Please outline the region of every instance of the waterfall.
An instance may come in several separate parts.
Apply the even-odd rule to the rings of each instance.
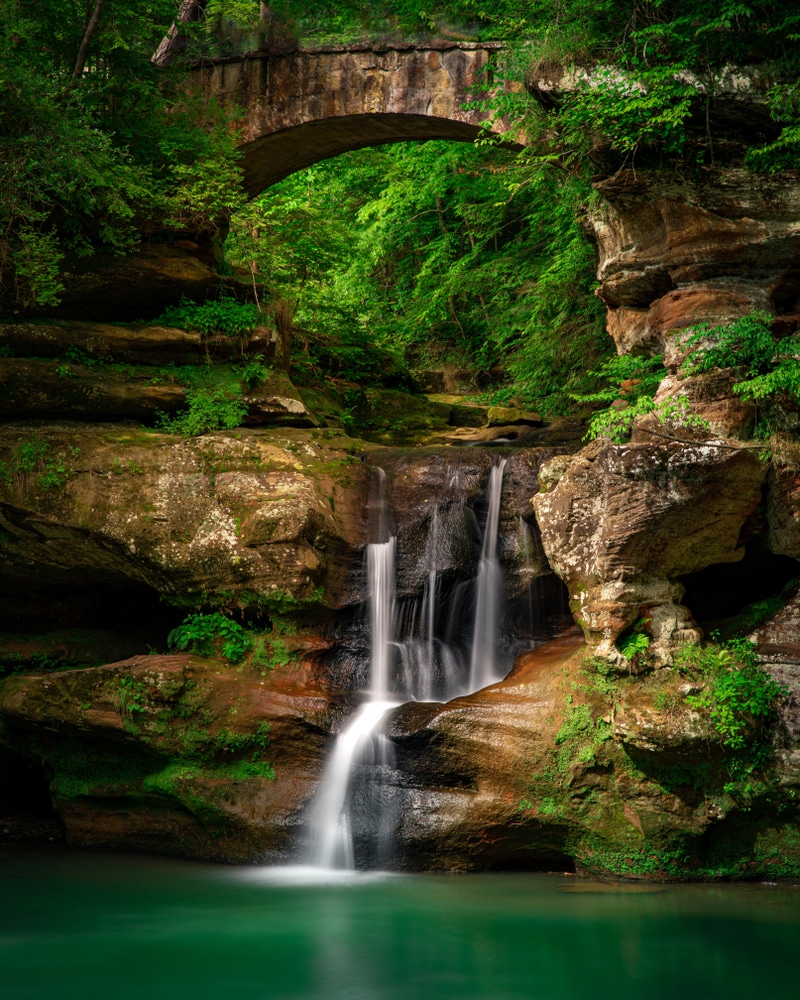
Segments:
[[[451,634],[463,627],[466,594],[473,592],[466,580],[452,588],[446,614],[447,628],[445,636],[436,636],[439,613],[437,556],[440,528],[438,507],[433,507],[426,554],[427,569],[421,604],[415,602],[399,614],[395,591],[396,535],[389,535],[390,518],[385,496],[385,473],[378,469],[378,518],[374,529],[381,540],[368,544],[366,556],[370,634],[370,668],[366,699],[338,735],[320,781],[320,791],[311,808],[312,847],[311,860],[315,867],[349,869],[355,868],[354,835],[351,798],[354,775],[361,765],[389,766],[388,741],[378,734],[385,713],[407,700],[444,700],[471,693],[500,678],[497,645],[502,577],[497,552],[500,505],[505,458],[490,470],[488,485],[488,509],[474,589],[476,593],[469,654],[466,658]],[[383,817],[379,831],[386,836],[387,817]]]
[[[496,658],[499,606],[501,597],[502,576],[497,554],[497,542],[503,474],[506,460],[502,459],[491,470],[489,488],[489,504],[486,524],[484,530],[477,582],[477,593],[470,666],[470,690],[475,691],[499,679]]]

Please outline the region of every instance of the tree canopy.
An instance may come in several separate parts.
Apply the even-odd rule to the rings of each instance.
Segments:
[[[708,111],[728,66],[763,63],[773,120],[766,133],[749,137],[745,160],[753,170],[795,170],[800,152],[800,12],[780,0],[723,0],[712,9],[698,0],[405,0],[399,3],[311,0],[203,0],[174,30],[184,41],[178,57],[156,66],[152,57],[185,5],[176,0],[0,0],[0,308],[7,313],[57,303],[64,258],[130,250],[144,233],[233,227],[225,248],[229,264],[255,276],[261,295],[290,304],[298,328],[313,333],[335,370],[356,375],[380,364],[363,347],[375,344],[409,367],[448,363],[467,368],[482,386],[504,373],[496,394],[562,413],[607,351],[600,304],[592,297],[594,252],[579,219],[593,196],[590,182],[598,143],[612,152],[617,166],[650,158],[683,169],[714,169],[719,143],[731,137],[714,133]],[[208,58],[248,48],[395,37],[498,38],[507,43],[494,72],[523,80],[531,66],[553,73],[576,64],[593,74],[545,112],[523,89],[491,98],[489,110],[515,119],[529,143],[520,157],[485,141],[475,146],[435,143],[366,150],[300,172],[246,205],[241,183],[236,109],[202,101],[181,88],[181,60]]]

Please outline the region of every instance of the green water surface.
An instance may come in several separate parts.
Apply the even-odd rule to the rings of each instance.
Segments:
[[[295,1000],[403,1000],[437,998],[486,998],[687,1000],[800,998],[800,887],[760,885],[647,885],[588,882],[568,876],[515,874],[457,876],[425,875],[376,875],[322,880],[313,874],[67,851],[7,848],[0,850],[0,997],[4,1000],[96,1000],[212,1000]]]

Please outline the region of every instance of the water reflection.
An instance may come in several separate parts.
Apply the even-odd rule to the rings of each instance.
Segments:
[[[579,1000],[611,997],[629,1000],[735,1000],[763,995],[775,1000],[797,997],[796,958],[800,927],[800,891],[797,887],[745,885],[714,886],[615,884],[544,875],[424,876],[321,872],[317,869],[236,868],[152,859],[83,854],[77,852],[0,850],[0,995],[5,998],[107,1000],[207,1000],[230,997],[239,1000],[434,1000],[517,1000]]]

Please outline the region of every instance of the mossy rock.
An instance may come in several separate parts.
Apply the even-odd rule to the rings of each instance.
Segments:
[[[408,444],[420,433],[446,429],[450,424],[451,407],[446,404],[432,402],[423,396],[417,396],[395,390],[368,389],[361,396],[353,410],[352,417],[353,425],[365,439],[387,444]]]
[[[534,426],[542,426],[543,420],[539,414],[514,407],[493,406],[488,409],[486,426],[493,427],[518,425],[523,424]]]

